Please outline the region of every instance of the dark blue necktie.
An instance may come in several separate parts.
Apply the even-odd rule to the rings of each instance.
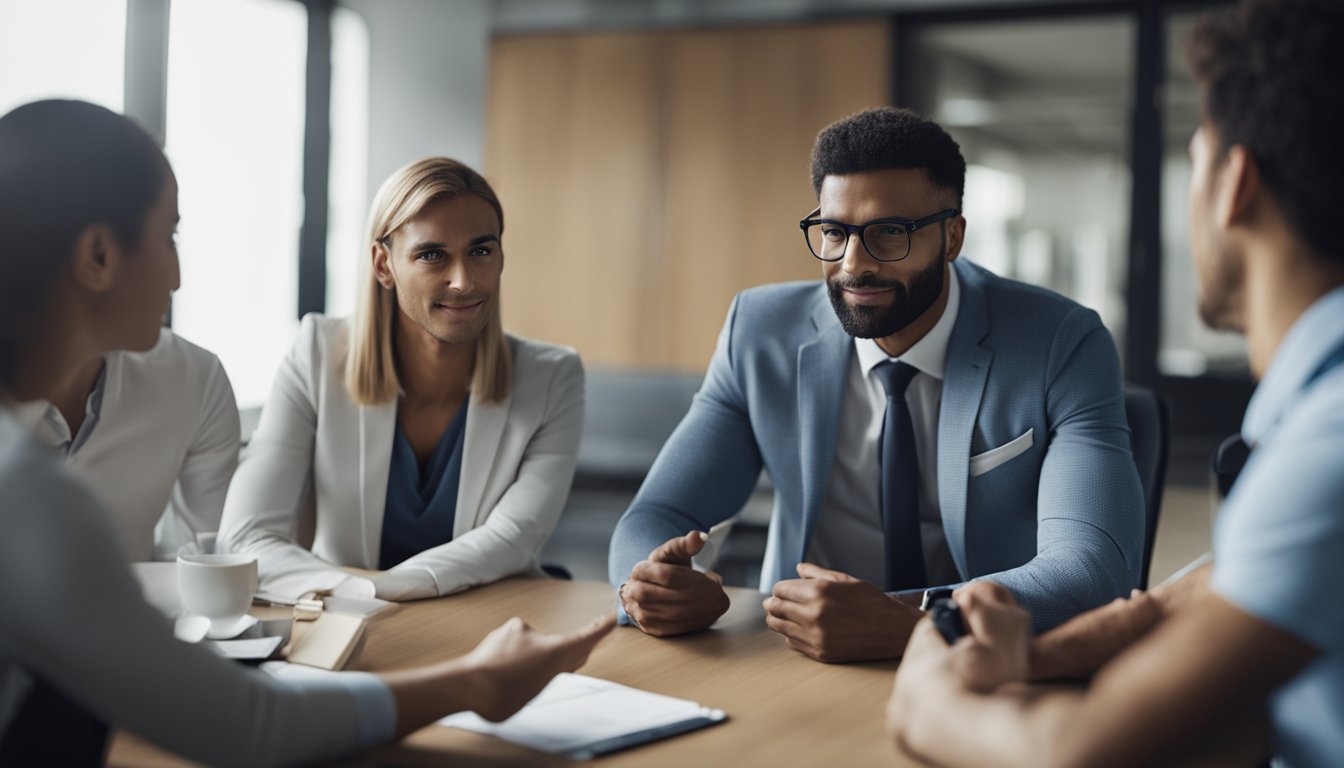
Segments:
[[[881,474],[881,502],[887,582],[886,591],[924,588],[927,581],[922,551],[918,496],[918,469],[913,424],[905,393],[917,369],[903,362],[887,361],[874,368],[887,393],[886,408],[880,440],[878,457]]]

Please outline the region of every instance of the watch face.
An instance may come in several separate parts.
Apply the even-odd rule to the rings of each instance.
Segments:
[[[920,608],[921,611],[929,611],[933,604],[940,599],[951,599],[954,590],[949,587],[939,587],[929,589],[924,592]]]

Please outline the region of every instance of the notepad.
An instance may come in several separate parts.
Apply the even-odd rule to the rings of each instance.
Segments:
[[[636,689],[608,681],[576,674],[561,673],[538,696],[512,717],[502,723],[491,723],[472,713],[461,713],[441,719],[438,724],[493,736],[540,751],[580,759],[586,759],[691,731],[724,721],[727,715],[721,710],[708,708],[694,702]]]
[[[365,627],[365,621],[361,617],[338,613],[324,612],[314,621],[295,622],[292,639],[287,651],[287,660],[294,663],[330,670],[339,670],[345,665],[362,635]]]

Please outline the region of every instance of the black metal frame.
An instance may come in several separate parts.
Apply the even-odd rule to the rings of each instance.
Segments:
[[[824,262],[835,262],[843,259],[843,253],[839,258],[830,259],[823,257],[813,248],[808,231],[811,227],[822,224],[828,224],[844,230],[847,240],[857,233],[865,249],[876,261],[887,263],[902,261],[909,255],[911,248],[911,239],[915,231],[930,224],[937,223],[959,215],[960,211],[955,208],[946,209],[917,219],[911,219],[903,217],[884,217],[857,224],[851,224],[833,219],[823,219],[813,218],[821,209],[817,208],[799,223],[810,251],[815,258]],[[903,227],[907,245],[904,255],[895,259],[886,259],[879,257],[867,243],[865,233],[870,226],[892,224]]]
[[[1217,7],[1232,0],[1103,0],[1079,3],[1042,3],[898,12],[890,20],[894,45],[891,78],[891,103],[908,106],[917,95],[916,39],[924,28],[937,25],[1114,16],[1128,17],[1136,22],[1129,156],[1132,173],[1125,346],[1122,352],[1127,379],[1160,392],[1170,405],[1171,426],[1176,442],[1185,441],[1187,452],[1205,462],[1208,448],[1237,427],[1254,385],[1248,376],[1207,375],[1190,378],[1161,375],[1157,362],[1160,347],[1163,257],[1160,228],[1164,114],[1161,98],[1166,70],[1167,21],[1171,13]]]
[[[306,100],[303,169],[304,214],[299,236],[298,281],[298,314],[300,318],[311,312],[323,312],[326,300],[326,256],[329,204],[329,179],[331,142],[332,22],[336,0],[300,0],[308,10],[306,70]]]

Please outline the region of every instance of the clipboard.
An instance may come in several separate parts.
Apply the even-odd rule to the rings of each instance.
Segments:
[[[493,736],[543,752],[578,759],[588,759],[672,737],[724,722],[728,717],[722,710],[705,707],[695,702],[654,693],[583,675],[562,673],[518,713],[502,723],[491,723],[470,712],[452,715],[439,721],[441,725]]]

